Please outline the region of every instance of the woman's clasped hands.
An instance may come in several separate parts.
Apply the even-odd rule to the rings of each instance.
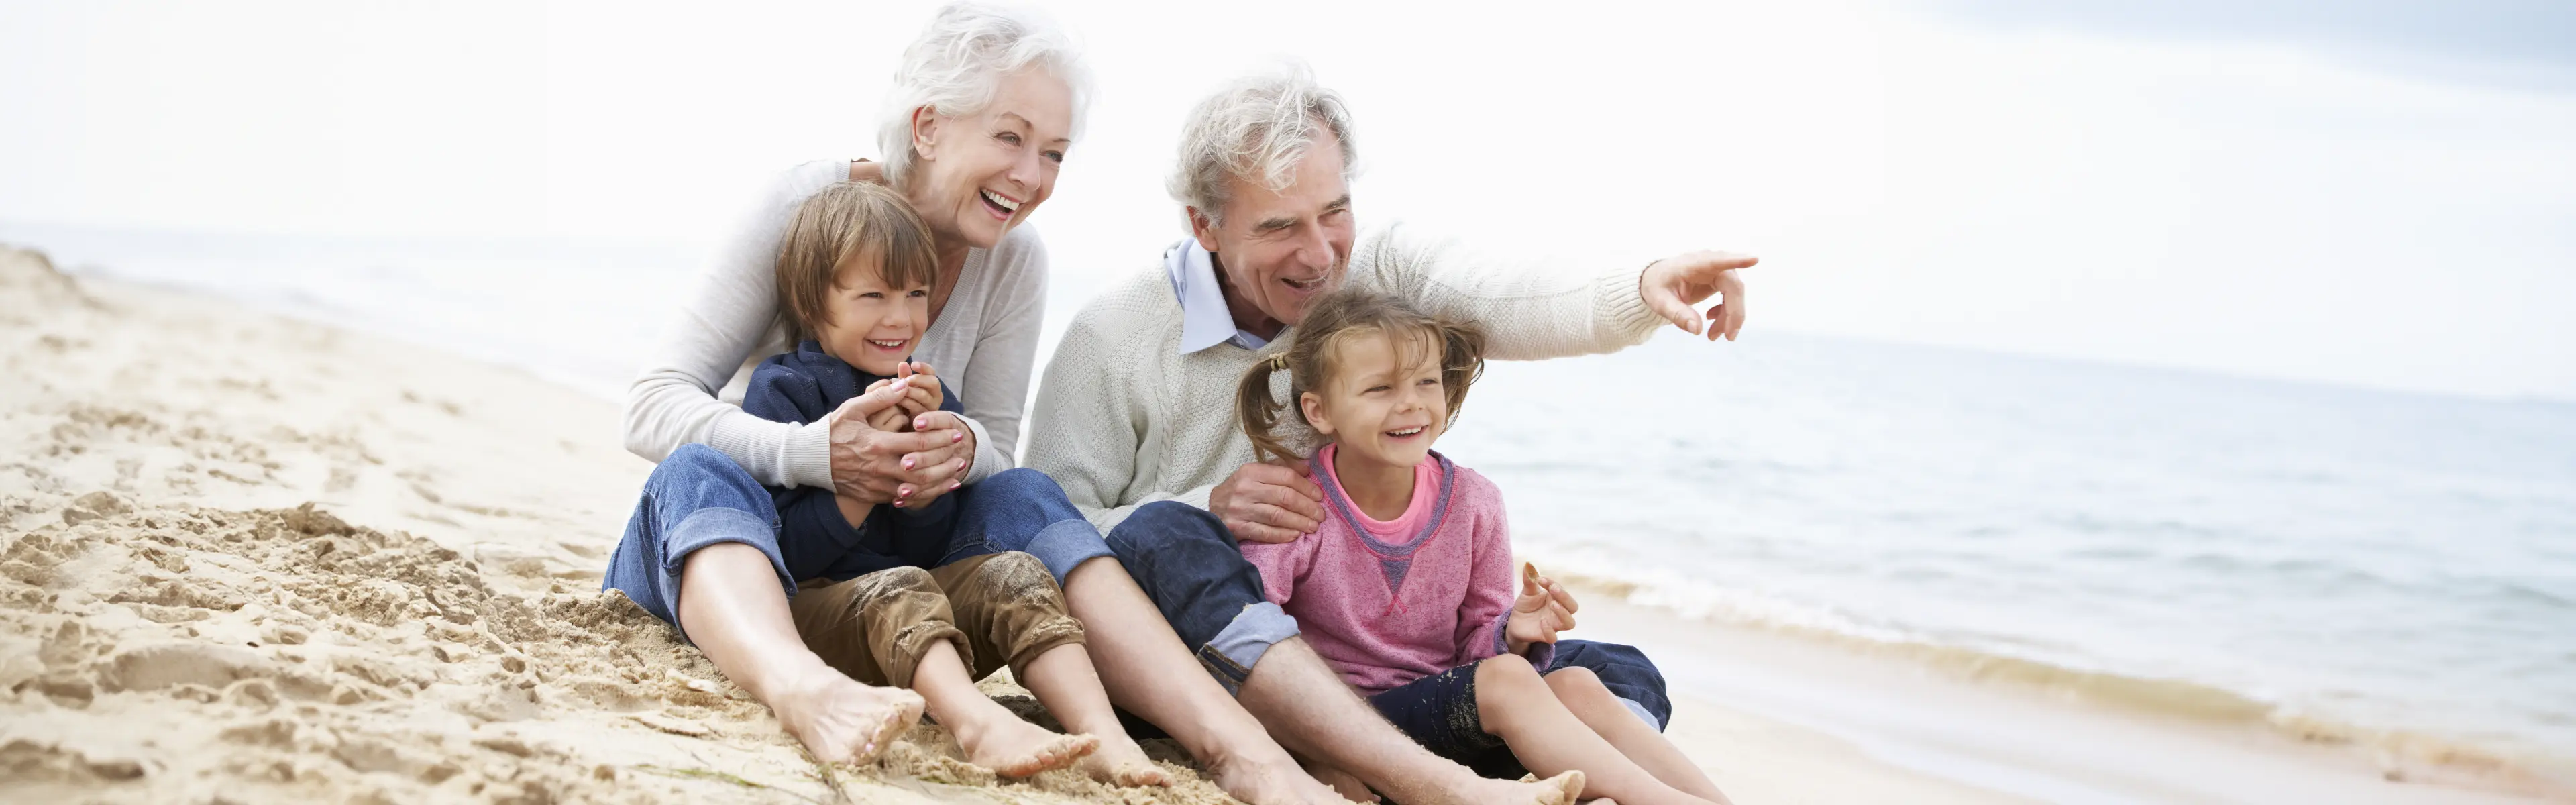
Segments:
[[[845,402],[828,420],[834,494],[863,504],[889,503],[899,508],[924,504],[962,486],[974,457],[976,440],[972,430],[952,412],[939,410],[942,394],[938,378],[927,363],[907,362],[898,367],[898,376],[872,384],[864,393]]]

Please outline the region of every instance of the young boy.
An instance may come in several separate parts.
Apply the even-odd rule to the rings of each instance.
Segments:
[[[925,504],[867,506],[824,487],[768,488],[778,511],[778,560],[797,583],[789,602],[801,636],[828,664],[861,682],[909,687],[923,696],[928,714],[954,732],[971,761],[1011,778],[1078,764],[1094,778],[1122,785],[1168,784],[1164,776],[1123,731],[1086,656],[1081,625],[1067,614],[1063,598],[1046,566],[1026,552],[987,553],[986,543],[1024,544],[999,530],[1047,527],[1024,512],[1047,511],[1060,519],[1081,519],[1052,481],[1030,469],[1009,470]],[[873,183],[845,182],[826,187],[804,201],[783,235],[776,264],[780,316],[796,347],[759,364],[743,397],[743,410],[773,421],[816,422],[853,397],[889,383],[904,387],[904,400],[868,422],[885,431],[909,430],[915,417],[931,410],[958,411],[959,403],[927,365],[906,360],[931,320],[927,298],[937,270],[930,232],[899,194]],[[1024,721],[979,692],[973,682],[1005,664],[1075,735],[1057,735]]]

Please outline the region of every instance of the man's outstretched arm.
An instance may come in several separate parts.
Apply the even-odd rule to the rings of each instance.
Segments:
[[[1381,290],[1410,297],[1431,310],[1481,323],[1488,333],[1488,357],[1505,360],[1531,360],[1613,351],[1641,343],[1657,328],[1668,323],[1692,333],[1734,338],[1743,321],[1743,285],[1736,271],[1754,264],[1754,258],[1720,252],[1692,252],[1651,260],[1601,258],[1600,262],[1578,264],[1502,256],[1502,252],[1425,234],[1401,223],[1365,236],[1353,256],[1355,277],[1378,284]],[[1704,321],[1693,306],[1714,296],[1724,299]]]

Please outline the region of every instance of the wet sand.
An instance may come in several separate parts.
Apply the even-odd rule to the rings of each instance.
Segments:
[[[1982,677],[1973,669],[1935,667],[1912,657],[1875,654],[1813,637],[1685,618],[1667,610],[1625,603],[1617,588],[1577,582],[1583,637],[1643,645],[1663,669],[1678,704],[1670,734],[1714,770],[1737,802],[1850,802],[1834,781],[1845,769],[1889,767],[1997,797],[2073,803],[2510,803],[2575,801],[2550,781],[2474,768],[2444,768],[2335,741],[2303,741],[2263,724],[2220,722],[2152,712],[2008,678]],[[1911,791],[1884,801],[1922,801]],[[1792,740],[1805,743],[1801,751],[1780,751]],[[1784,737],[1754,737],[1764,729]]]

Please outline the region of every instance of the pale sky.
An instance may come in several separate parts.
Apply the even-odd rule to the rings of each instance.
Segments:
[[[1365,173],[1356,191],[1362,221],[1417,220],[1504,248],[1599,259],[1706,247],[1752,252],[1753,329],[1832,334],[2447,393],[2576,399],[2576,176],[2576,36],[2569,12],[2547,3],[2073,5],[1969,0],[1893,7],[1872,3],[1476,4],[1471,12],[1379,2],[1055,4],[1052,12],[1089,44],[1100,96],[1053,199],[1034,218],[1053,254],[1058,295],[1086,296],[1103,279],[1138,267],[1181,231],[1162,186],[1182,111],[1204,90],[1270,54],[1298,54],[1353,100]],[[0,222],[357,237],[529,238],[700,246],[731,222],[744,195],[783,167],[811,158],[871,156],[878,102],[898,52],[930,15],[924,2],[689,5],[618,3],[0,3]]]

